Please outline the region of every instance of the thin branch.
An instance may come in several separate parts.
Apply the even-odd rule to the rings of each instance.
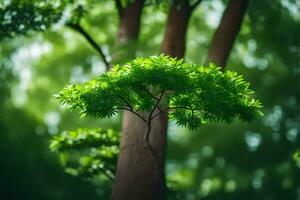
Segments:
[[[158,167],[159,160],[156,153],[155,152],[149,141],[149,136],[151,132],[151,121],[148,121],[146,124],[146,128],[144,136],[144,142],[145,140],[144,146],[145,144],[145,149],[149,152],[153,162],[154,168],[154,174],[156,180],[158,178],[158,174],[157,174],[159,166]]]
[[[155,94],[155,96],[164,92],[168,90],[169,89],[164,89],[160,91]]]
[[[149,114],[147,122],[147,129],[144,136],[144,140],[146,145],[146,147],[151,147],[150,143],[149,142],[150,135],[151,131],[151,126],[152,116],[154,112],[158,106],[160,102],[161,101],[164,94],[164,90],[163,90],[155,105]]]
[[[164,94],[165,90],[162,90],[161,94],[156,103],[154,107],[150,113],[148,119],[148,121],[151,121],[152,115],[154,112],[157,107],[158,109],[158,106],[160,102],[161,101]]]
[[[127,100],[116,92],[117,91],[114,91],[117,96],[125,103],[128,108],[124,107],[125,108],[118,108],[116,109],[121,109],[126,110],[131,112],[137,116],[143,121],[146,123],[147,121],[144,117],[137,112],[134,111],[133,108]]]
[[[151,119],[151,120],[155,119],[158,115],[162,114],[164,112],[159,111],[159,112],[152,116]]]
[[[159,99],[154,95],[146,88],[142,86],[142,89],[147,93],[153,98],[157,100]]]
[[[192,11],[203,1],[201,0],[197,0],[195,3],[190,6],[190,11]]]
[[[102,168],[99,168],[101,172],[102,171],[109,179],[114,180],[115,176],[113,174],[106,172],[108,171]]]
[[[101,48],[91,36],[91,34],[90,36],[79,23],[75,24],[74,23],[70,23],[66,25],[68,26],[82,35],[86,40],[98,53],[102,59],[106,67],[106,71],[107,70],[110,68],[110,64],[106,58],[106,57],[102,49]]]
[[[130,104],[125,98],[120,95],[115,91],[114,90],[115,93],[126,105],[127,106],[131,109],[129,110],[133,110],[132,106]]]
[[[123,15],[123,11],[124,9],[122,5],[121,0],[115,0],[115,4],[118,12],[119,17],[121,17]]]
[[[140,119],[146,123],[147,121],[144,117],[137,112],[136,112],[132,110],[128,109],[128,111],[132,112],[134,114],[140,118]],[[125,110],[126,110],[126,109],[125,108]]]
[[[146,123],[147,121],[144,117],[137,112],[136,113],[133,109],[124,107],[122,108],[117,108],[115,109],[121,110],[125,110],[129,111],[138,117],[144,122]]]
[[[152,118],[153,120],[152,116],[154,112],[156,109],[157,107],[160,111],[159,106],[158,106],[162,99],[164,94],[165,90],[162,90],[162,91],[155,105],[149,114],[148,119],[146,122],[146,129],[144,135],[144,142],[145,147],[148,151],[149,152],[151,157],[153,161],[154,167],[154,172],[155,180],[159,179],[158,178],[158,172],[159,164],[158,166],[159,160],[153,148],[150,143],[151,126]],[[160,113],[159,111],[158,113]]]
[[[162,110],[161,109],[158,105],[157,108],[159,110],[155,115],[151,117],[151,120],[155,119],[157,116],[163,113],[167,113]]]

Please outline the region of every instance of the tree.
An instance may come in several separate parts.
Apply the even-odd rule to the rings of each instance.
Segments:
[[[119,50],[113,53],[113,62],[120,63],[133,57],[135,52],[134,47],[139,33],[141,12],[145,2],[138,0],[124,4],[120,1],[116,1],[116,7],[118,8],[119,18],[119,29],[117,47]],[[201,1],[175,1],[171,3],[165,35],[162,47],[162,52],[169,55],[180,58],[184,56],[185,48],[185,38],[189,19],[193,11]],[[121,149],[117,173],[117,179],[115,187],[115,194],[121,195],[123,196],[125,192],[130,195],[134,190],[134,186],[144,182],[148,184],[153,184],[153,177],[149,176],[147,180],[145,179],[143,171],[149,171],[149,166],[148,164],[151,159],[149,156],[143,157],[145,161],[141,161],[138,165],[134,166],[135,170],[129,171],[133,174],[129,174],[127,168],[131,166],[125,163],[134,164],[138,162],[132,162],[136,157],[135,155],[137,151],[134,149],[128,149],[123,153],[122,147]],[[160,168],[161,174],[161,183],[159,188],[164,188],[164,178],[163,173],[166,144],[167,122],[167,115],[164,114],[159,116],[154,122],[151,135],[158,144],[158,149],[162,152],[162,156]],[[132,140],[135,140],[139,135],[140,129],[143,129],[143,125],[138,121],[129,113],[125,111],[124,118],[124,123],[122,142],[124,137],[125,139],[127,134],[131,133]],[[107,65],[109,64],[105,60],[105,56],[93,41],[82,28],[79,24],[78,20],[73,21],[73,18],[70,24],[68,21],[69,26],[76,30],[84,36],[100,54]],[[141,181],[134,181],[132,184],[128,184],[128,177],[134,177]],[[128,52],[121,49],[125,46],[126,47],[130,46],[132,50],[128,51]],[[152,189],[146,186],[144,190],[151,193]],[[28,4],[24,3],[22,8],[27,8],[28,5],[32,7],[32,4]],[[54,18],[50,20],[50,24],[58,20],[58,18]],[[79,14],[78,9],[74,9],[75,17]],[[48,26],[37,25],[43,30]],[[148,155],[144,149],[140,149],[144,154]],[[137,127],[133,131],[128,125],[128,124],[132,127]],[[35,8],[40,6],[38,4],[34,4]],[[24,16],[24,20],[31,21]],[[126,155],[127,159],[123,159],[123,155]],[[27,33],[22,31],[16,33]],[[117,188],[121,188],[121,193]],[[229,46],[226,48],[230,49],[232,47]],[[133,157],[128,158],[129,154]],[[51,5],[51,1],[47,2]],[[59,16],[63,13],[59,12]],[[14,28],[21,28],[18,26]]]
[[[299,162],[289,160],[299,146],[298,121],[299,105],[299,75],[298,71],[299,45],[299,15],[296,11],[299,7],[295,0],[282,1],[276,0],[271,4],[266,1],[249,1],[249,6],[226,68],[237,71],[250,81],[258,99],[264,103],[265,118],[249,124],[238,122],[228,126],[221,123],[208,125],[192,131],[175,126],[173,122],[169,123],[168,140],[168,151],[166,159],[166,175],[168,187],[176,191],[176,195],[181,195],[179,199],[265,199],[297,199],[297,188],[299,184]],[[2,130],[1,139],[1,184],[6,189],[0,192],[26,199],[65,199],[82,197],[92,199],[109,199],[111,189],[104,189],[105,185],[97,182],[95,189],[87,191],[84,187],[90,187],[96,182],[85,182],[78,178],[69,177],[70,181],[57,183],[56,179],[63,180],[69,176],[57,173],[60,169],[44,143],[53,131],[74,130],[78,127],[102,127],[106,129],[112,127],[120,133],[120,115],[111,119],[98,120],[91,118],[80,120],[75,112],[57,111],[57,101],[53,101],[52,95],[61,89],[67,82],[78,83],[90,77],[95,78],[103,68],[101,57],[97,58],[97,52],[77,33],[67,27],[59,28],[55,25],[43,33],[27,32],[27,36],[14,35],[9,39],[1,39],[1,87],[7,87],[7,93],[2,93],[1,106],[2,114],[0,118]],[[194,63],[204,63],[210,40],[217,25],[213,20],[219,19],[222,10],[228,1],[203,1],[190,18],[185,60]],[[114,1],[93,1],[82,5],[85,11],[80,24],[89,35],[94,39],[104,52],[108,61],[112,64],[110,53],[116,52],[115,37],[118,25],[117,20],[117,12],[113,5]],[[158,54],[163,34],[166,14],[163,10],[168,8],[150,6],[149,1],[144,5],[138,42],[136,47],[137,55],[145,57]],[[15,99],[21,99],[22,94],[14,89],[24,81],[15,79],[12,86],[9,78],[2,77],[4,69],[11,69],[17,78],[21,76],[21,71],[15,71],[14,64],[33,73],[30,88],[26,91],[27,99],[23,105],[15,104]],[[35,58],[31,64],[32,68],[27,68],[26,64],[29,59],[20,61],[16,56],[25,51],[25,55],[31,52],[31,47],[39,44],[46,45],[52,48],[41,57]],[[44,121],[49,112],[56,112],[61,119],[56,128]],[[255,139],[258,143],[256,150],[247,143],[248,139]],[[32,145],[31,141],[37,141],[39,147]],[[32,124],[32,128],[28,129],[23,124]],[[57,170],[49,172],[51,166],[55,166]],[[13,1],[0,1],[2,5]],[[13,22],[17,25],[18,19],[14,18]],[[81,72],[74,77],[73,72]],[[78,186],[72,185],[77,180]],[[26,20],[26,14],[21,18]],[[101,173],[93,179],[98,179]],[[26,184],[29,180],[33,184]],[[20,160],[20,154],[24,159]]]
[[[242,78],[235,73],[228,71],[225,73],[220,72],[220,68],[213,65],[206,67],[202,67],[185,63],[181,60],[173,59],[169,57],[161,56],[149,58],[139,58],[122,66],[117,65],[111,71],[101,75],[99,79],[91,81],[85,85],[80,85],[68,86],[58,94],[57,98],[71,109],[79,109],[82,116],[90,116],[102,118],[113,116],[119,110],[126,110],[136,116],[145,125],[145,130],[144,134],[140,129],[139,136],[144,139],[138,143],[131,144],[131,146],[137,146],[143,144],[143,148],[148,154],[152,161],[147,164],[153,169],[149,173],[142,176],[150,176],[154,177],[154,184],[159,185],[161,173],[159,166],[160,164],[160,152],[157,152],[155,147],[156,141],[150,139],[153,120],[160,115],[166,113],[180,125],[193,129],[198,127],[207,121],[218,121],[223,120],[229,123],[238,116],[239,118],[248,121],[262,115],[259,109],[261,106],[259,102],[249,97],[252,91],[248,89],[249,85]],[[152,187],[152,191],[146,195],[138,191],[134,194],[126,196],[134,199],[142,196],[146,199],[163,199],[163,193],[160,193],[161,188],[156,187]]]
[[[146,182],[150,185],[153,185],[153,176],[147,177],[143,176],[149,170],[149,157],[143,155],[142,159],[146,159],[144,163],[137,154],[147,154],[141,147],[138,149],[134,146],[130,146],[130,144],[135,143],[139,140],[140,135],[139,132],[144,129],[143,125],[138,121],[136,121],[135,117],[128,112],[124,112],[124,117],[122,133],[123,136],[121,146],[127,146],[126,149],[121,148],[118,165],[119,173],[117,171],[116,183],[115,188],[120,187],[121,189],[114,192],[122,198],[127,198],[123,196],[126,194],[130,197],[136,193],[135,188]],[[202,1],[176,1],[171,4],[169,11],[164,37],[161,48],[163,53],[171,56],[181,58],[185,56],[186,34],[187,33],[189,20],[194,10]],[[229,45],[226,44],[223,48],[219,48],[222,44],[214,39],[210,48],[211,49],[217,49],[216,53],[221,52],[226,52],[219,57],[224,61],[227,59],[235,37],[238,33],[239,29],[247,3],[247,1],[242,1],[236,6],[236,1],[230,1],[230,4],[221,22],[220,27],[226,27],[225,23],[231,26],[231,15],[235,16],[236,22],[232,29],[217,28],[216,35],[220,35],[227,34],[229,38]],[[165,183],[164,176],[164,160],[166,151],[167,125],[168,118],[167,115],[160,115],[157,119],[153,121],[153,125],[151,137],[153,137],[152,141],[156,141],[157,145],[157,151],[160,152],[162,158],[160,162],[161,179],[160,184],[160,188],[164,188]],[[151,194],[153,189],[147,190],[151,187],[146,187],[145,190],[141,190],[141,193],[146,194]],[[237,15],[237,16],[231,12],[241,13]],[[132,184],[128,183],[128,180],[132,180]],[[128,173],[129,169],[135,169]],[[136,199],[145,198],[141,196]],[[225,63],[220,63],[223,67]],[[218,62],[218,60],[210,60],[213,61]],[[209,58],[211,53],[210,52],[208,56]],[[132,177],[136,177],[133,180]]]

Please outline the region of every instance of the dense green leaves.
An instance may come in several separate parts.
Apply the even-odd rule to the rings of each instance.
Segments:
[[[82,116],[91,116],[103,118],[113,116],[118,110],[125,109],[133,112],[142,111],[150,111],[157,108],[160,112],[169,112],[171,118],[181,125],[186,126],[191,129],[197,128],[203,123],[207,121],[222,121],[230,122],[237,117],[241,118],[242,120],[249,121],[261,115],[260,109],[261,105],[259,101],[255,100],[249,96],[254,92],[249,89],[249,84],[242,77],[231,71],[221,72],[219,67],[212,64],[206,67],[186,63],[182,60],[162,55],[145,58],[138,58],[122,66],[116,66],[109,72],[103,74],[97,80],[93,80],[83,85],[73,85],[65,87],[57,96],[62,104],[66,104],[70,109],[78,109]]]
[[[5,1],[0,4],[0,39],[7,37],[12,37],[18,35],[23,35],[27,34],[31,31],[43,31],[45,30],[60,19],[62,15],[65,2],[63,1],[52,0],[40,1],[11,0],[13,1]]]
[[[65,132],[59,135],[55,136],[52,140],[50,145],[50,149],[60,154],[61,162],[66,167],[66,172],[75,175],[79,175],[85,177],[92,177],[96,175],[105,175],[111,180],[115,172],[118,151],[119,151],[118,144],[119,146],[119,134],[111,130],[105,130],[97,129],[93,130],[85,129],[79,129],[75,131]]]
[[[267,1],[250,1],[248,11],[228,62],[228,69],[237,70],[240,74],[244,74],[259,98],[263,101],[265,117],[261,120],[247,124],[238,122],[231,126],[220,124],[212,124],[192,132],[201,134],[185,134],[190,131],[170,125],[166,173],[177,193],[182,193],[181,200],[186,199],[220,200],[229,199],[272,199],[276,200],[289,199],[296,199],[300,175],[298,154],[294,154],[297,162],[291,162],[291,157],[299,146],[299,94],[299,51],[299,17],[291,18],[297,6],[294,0],[278,0],[271,3]],[[58,111],[56,102],[51,100],[54,92],[59,90],[71,77],[71,82],[78,83],[90,76],[90,72],[96,60],[93,53],[80,37],[66,29],[55,30],[37,37],[16,37],[12,40],[1,41],[1,61],[3,65],[0,73],[3,79],[0,85],[2,91],[0,104],[2,113],[0,122],[1,130],[1,179],[5,184],[1,191],[2,199],[29,199],[34,200],[73,199],[110,199],[111,188],[103,191],[103,184],[97,186],[97,193],[84,181],[63,174],[50,153],[44,148],[50,135],[47,130],[54,130],[44,120],[48,113],[55,110],[59,112],[60,120],[57,131],[68,129],[72,130],[76,127],[98,127],[100,122],[102,127],[111,127],[120,130],[119,117],[108,120],[89,119],[83,120],[77,119],[76,113]],[[204,63],[209,43],[225,4],[220,1],[203,1],[190,20],[189,27],[186,59],[194,63]],[[117,29],[117,14],[113,7],[115,0],[89,0],[91,9],[86,9],[89,14],[82,24],[87,31],[101,44],[106,44],[110,52],[114,52],[115,37]],[[144,8],[137,55],[155,55],[159,52],[166,16],[162,9],[154,9],[148,6]],[[51,42],[52,50],[41,58],[35,58],[31,68],[32,78],[27,95],[27,102],[21,107],[15,108],[14,98],[22,98],[22,93],[13,91],[16,84],[24,85],[24,81],[17,79],[24,71],[10,73],[15,64],[25,69],[28,59],[17,60],[15,56],[22,48],[26,53],[31,51],[26,48],[37,42]],[[72,72],[84,71],[74,78]],[[255,151],[251,145],[255,145],[255,141],[260,141]],[[106,196],[91,197],[95,193]],[[281,7],[288,2],[290,2],[290,7]],[[128,48],[124,48],[123,52],[129,52]],[[258,133],[248,135],[248,131]],[[271,23],[276,29],[269,28]],[[250,143],[245,141],[251,137]],[[8,76],[2,74],[6,71]],[[14,97],[9,96],[14,93]]]
[[[60,151],[79,150],[89,148],[106,145],[107,146],[114,146],[118,145],[118,138],[119,140],[118,134],[117,134],[112,130],[104,130],[98,129],[94,130],[82,129],[75,130],[77,131],[63,132],[62,134],[58,135],[53,138],[51,143],[50,148],[53,151]]]

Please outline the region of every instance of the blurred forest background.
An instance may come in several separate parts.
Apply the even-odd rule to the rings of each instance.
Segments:
[[[281,0],[267,1],[251,0],[240,31],[234,45],[226,68],[243,74],[263,104],[264,117],[252,123],[236,122],[232,125],[218,123],[206,125],[196,131],[180,128],[170,121],[168,138],[169,142],[166,171],[168,182],[180,199],[227,200],[227,199],[300,200],[300,161],[293,160],[293,154],[300,146],[300,91],[300,0]],[[43,33],[32,32],[24,36],[0,37],[0,199],[44,200],[107,199],[110,195],[110,186],[104,185],[96,180],[88,180],[65,173],[56,154],[49,151],[49,138],[65,130],[73,130],[79,127],[91,128],[95,127],[110,128],[120,132],[122,116],[101,120],[90,118],[81,120],[78,114],[63,110],[52,96],[69,83],[82,83],[103,73],[106,67],[96,53],[82,37],[69,28],[58,23]],[[204,64],[213,31],[218,25],[227,1],[217,0],[204,0],[192,16],[188,29],[186,61],[198,64]],[[82,24],[103,47],[106,54],[113,52],[118,20],[113,1],[99,1],[91,6]],[[143,11],[141,32],[136,56],[158,55],[163,34],[166,17],[166,7],[148,5]]]

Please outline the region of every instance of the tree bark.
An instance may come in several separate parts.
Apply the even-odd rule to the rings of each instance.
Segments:
[[[132,3],[128,4],[126,7],[122,7],[121,0],[115,0],[118,11],[119,17],[119,23],[117,37],[117,41],[115,47],[114,52],[112,56],[113,63],[121,64],[126,62],[134,58],[135,56],[137,43],[140,30],[140,24],[142,12],[145,0],[136,0]]]
[[[164,171],[165,151],[166,143],[167,121],[167,114],[162,114],[152,121],[152,125],[150,137],[150,144],[155,152],[158,163],[157,164],[157,169],[153,163],[153,159],[148,149],[145,148],[143,136],[147,125],[137,117],[128,111],[124,111],[123,115],[122,136],[117,171],[114,190],[112,199],[125,200],[129,199],[132,200],[144,200],[163,199],[164,187]],[[155,125],[159,123],[159,126]]]
[[[116,4],[118,9],[119,14],[119,18],[118,39],[118,43],[126,43],[131,40],[137,40],[139,34],[140,28],[140,23],[143,6],[144,6],[145,0],[137,0],[134,2],[128,5],[124,9],[120,4],[120,0],[116,0]]]
[[[177,5],[172,5],[169,11],[166,28],[164,35],[164,39],[163,39],[161,51],[165,54],[170,56],[173,57],[183,58],[185,53],[186,37],[189,19],[192,11],[187,3],[180,7],[179,9]]]
[[[221,67],[224,68],[229,55],[233,45],[236,37],[240,29],[243,18],[245,14],[248,3],[248,0],[231,0],[228,5],[223,15],[220,23],[217,29],[214,34],[208,53],[206,64],[212,62]]]
[[[218,28],[217,29],[214,34],[213,39],[209,48],[209,52],[207,58],[206,64],[212,62],[225,69],[225,65],[227,61],[232,48],[233,44],[240,29],[241,24],[248,5],[248,0],[231,0],[224,13]],[[201,185],[201,178],[200,180],[201,174],[201,163],[200,159],[198,163],[198,168],[196,171],[195,180],[196,186]],[[198,191],[198,187],[196,187],[195,190]]]
[[[165,171],[164,173],[167,142],[167,137],[168,115],[165,113],[161,114],[153,120],[151,125],[150,142],[157,161],[156,166],[153,162],[153,159],[148,149],[144,145],[144,141],[143,137],[146,128],[146,124],[130,112],[124,110],[123,119],[121,143],[116,176],[112,199],[115,200],[160,200],[164,199],[165,193]],[[174,5],[170,7],[167,23],[164,38],[162,45],[162,52],[173,57],[183,58],[185,51],[185,41],[188,22],[190,15],[190,11],[186,5],[179,9]]]

